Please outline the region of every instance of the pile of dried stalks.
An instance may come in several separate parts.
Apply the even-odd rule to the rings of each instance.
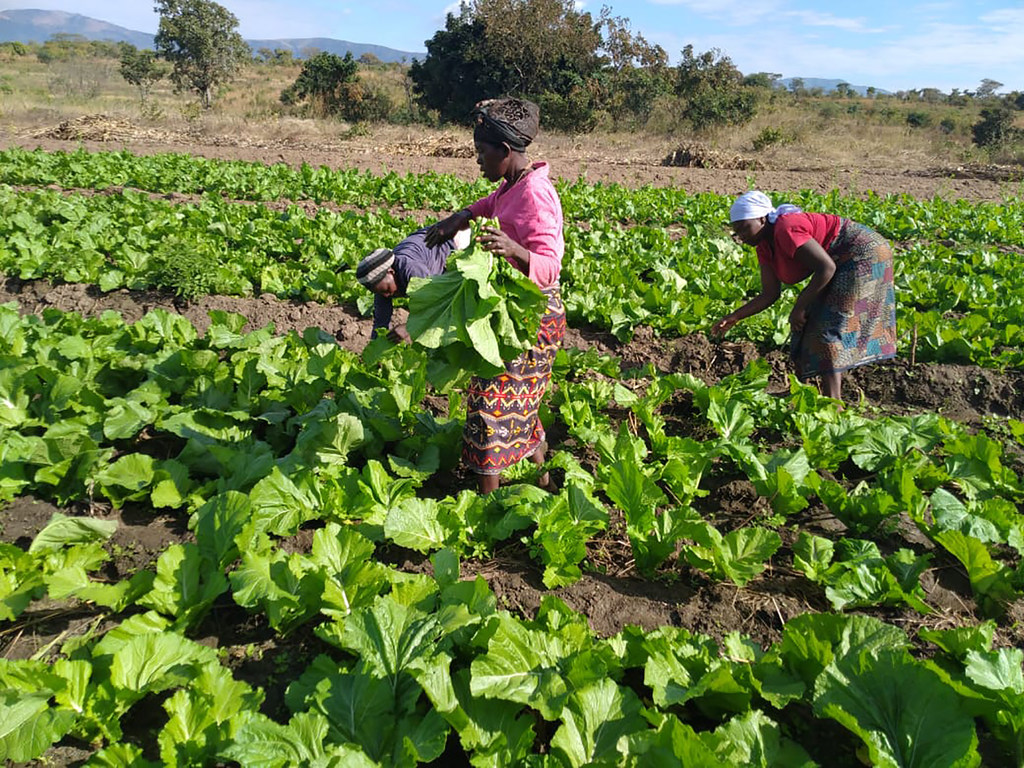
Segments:
[[[940,167],[930,168],[915,175],[934,177],[942,177],[958,179],[977,179],[1001,182],[1018,182],[1024,180],[1024,167],[1017,165],[1007,165],[976,163],[969,163],[954,167]]]
[[[94,114],[81,116],[64,121],[54,128],[43,129],[32,134],[35,138],[49,138],[62,140],[95,141],[105,142],[110,141],[124,142],[129,141],[167,141],[174,138],[174,134],[165,131],[141,128],[124,119],[115,118],[102,114]]]
[[[399,142],[373,148],[378,152],[395,155],[410,155],[431,157],[470,158],[475,156],[475,151],[472,145],[463,137],[444,134],[434,137],[427,137],[412,141]]]
[[[663,166],[685,167],[732,170],[759,170],[763,168],[762,163],[756,159],[746,158],[739,155],[729,155],[697,143],[683,145],[671,152],[662,161]]]

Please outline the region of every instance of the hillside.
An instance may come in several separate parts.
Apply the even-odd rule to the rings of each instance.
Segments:
[[[793,80],[802,80],[804,89],[811,90],[817,88],[821,88],[823,92],[828,93],[835,91],[839,84],[848,81],[841,79],[834,78],[794,77],[787,77],[777,81],[787,89],[791,89]],[[850,84],[850,88],[860,96],[866,96],[869,86]],[[890,93],[889,91],[876,88],[875,93],[882,95],[886,95]]]

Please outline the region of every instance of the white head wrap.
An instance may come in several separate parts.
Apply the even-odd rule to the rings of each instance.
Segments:
[[[800,207],[790,204],[783,204],[776,208],[766,194],[758,190],[743,193],[735,200],[730,209],[730,222],[767,217],[769,223],[774,223],[779,216],[803,211]]]

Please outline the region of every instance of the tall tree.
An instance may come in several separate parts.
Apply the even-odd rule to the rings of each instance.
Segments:
[[[672,93],[672,77],[669,70],[667,52],[659,45],[651,44],[639,33],[632,32],[629,18],[612,16],[609,8],[605,5],[600,12],[598,24],[602,39],[599,51],[604,57],[603,73],[595,79],[601,86],[597,106],[606,110],[616,122],[633,119],[642,124],[647,121],[657,99]]]
[[[471,0],[461,3],[458,14],[448,13],[445,26],[426,42],[427,58],[412,65],[410,75],[423,106],[439,111],[442,118],[465,121],[473,104],[482,98],[498,94],[537,97],[547,92],[566,93],[579,86],[602,65],[598,51],[602,37],[590,14],[577,11],[572,0]]]
[[[577,11],[575,0],[476,0],[474,9],[485,25],[485,51],[494,61],[502,61],[514,79],[507,84],[509,93],[524,94],[537,94],[550,89],[552,82],[565,75],[586,76],[599,67],[597,50],[601,43],[600,34],[589,13]]]
[[[754,91],[742,85],[743,75],[735,66],[730,58],[717,49],[711,49],[695,56],[692,44],[683,49],[677,73],[676,92],[684,101],[684,115],[694,128],[699,131],[730,124],[743,124],[753,118],[757,107],[757,99]]]
[[[141,50],[128,43],[121,43],[120,72],[123,78],[138,89],[141,103],[146,106],[149,93],[153,85],[167,74],[166,66],[157,60],[155,52],[147,49]]]
[[[506,74],[499,63],[487,61],[484,45],[485,26],[483,20],[477,17],[469,4],[464,2],[457,13],[447,13],[445,28],[436,32],[426,43],[427,55],[423,61],[415,60],[409,68],[415,94],[424,107],[437,111],[442,119],[447,121],[466,122],[475,103],[483,98],[506,92],[503,86]]]
[[[999,88],[1003,86],[1003,83],[989,78],[983,78],[976,92],[976,96],[979,98],[987,98],[995,95],[995,91]]]
[[[179,91],[186,90],[197,93],[204,109],[211,108],[214,87],[230,80],[251,56],[249,47],[237,31],[238,19],[228,10],[212,0],[156,0],[155,10],[160,15],[159,28],[153,44],[158,52],[172,64],[171,79]]]

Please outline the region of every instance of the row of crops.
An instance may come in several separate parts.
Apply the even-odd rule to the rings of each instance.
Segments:
[[[370,246],[393,243],[422,223],[384,211],[340,212],[322,209],[313,217],[286,201],[306,199],[387,203],[397,198],[421,201],[436,187],[450,191],[436,198],[445,209],[458,207],[485,190],[450,177],[372,177],[367,174],[194,159],[175,155],[142,158],[129,155],[51,154],[10,149],[0,153],[0,184],[46,184],[103,190],[119,182],[143,191],[104,195],[64,194],[56,190],[0,187],[0,272],[26,279],[93,283],[103,290],[161,288],[190,299],[209,293],[240,295],[271,293],[283,298],[357,303],[365,310],[370,298],[353,280],[351,271]],[[561,184],[566,219],[567,261],[562,275],[569,323],[608,330],[624,340],[641,324],[672,335],[703,331],[759,287],[751,256],[729,238],[724,227],[729,198],[710,194],[688,195],[678,190],[588,186]],[[918,359],[1000,367],[1020,365],[1024,336],[1024,276],[1015,264],[1024,242],[1024,206],[1015,198],[1003,205],[914,201],[904,197],[858,199],[800,193],[788,196],[808,209],[833,211],[873,226],[895,242],[899,333]],[[789,333],[785,301],[735,330],[758,343],[781,344]],[[152,195],[175,183],[206,196],[189,205],[175,204]],[[237,204],[266,187],[287,196],[279,207]],[[195,160],[196,173],[184,177],[188,159]]]
[[[1010,646],[1024,593],[1024,486],[1014,470],[1024,424],[1003,419],[981,433],[932,413],[896,417],[838,405],[794,381],[787,397],[768,396],[764,362],[713,384],[647,367],[623,372],[617,361],[579,350],[560,351],[544,420],[565,438],[553,444],[548,466],[561,482],[557,495],[533,487],[533,465],[512,472],[515,482],[484,498],[451,482],[461,444],[462,395],[452,390],[443,409],[428,381],[428,359],[418,346],[374,347],[372,357],[345,351],[322,329],[276,336],[270,328],[245,333],[243,317],[217,312],[202,336],[182,317],[159,310],[130,325],[111,312],[91,319],[52,310],[31,317],[0,307],[0,501],[31,495],[67,507],[25,547],[0,543],[0,637],[11,637],[33,620],[40,602],[88,606],[98,619],[92,631],[59,639],[31,659],[0,661],[0,760],[31,761],[59,742],[90,745],[89,765],[400,766],[434,764],[581,766],[1024,765],[1024,652]],[[280,196],[340,200],[347,186],[373,187],[372,176],[161,157],[9,152],[2,182],[85,188],[119,183],[150,191],[218,190],[195,204],[175,206],[138,192],[91,196],[47,190],[0,191],[0,270],[22,277],[97,283],[103,288],[171,286],[171,264],[206,249],[221,266],[204,290],[352,301],[359,295],[345,274],[371,243],[392,240],[413,223],[384,213],[305,213],[224,201]],[[569,218],[565,290],[571,320],[630,334],[639,324],[674,333],[696,330],[751,289],[749,261],[721,232],[727,198],[667,191],[590,188],[609,211],[598,217],[584,207],[588,188],[578,183],[561,190]],[[637,579],[756,587],[783,574],[829,609],[788,618],[776,642],[764,646],[732,626],[715,639],[674,626],[597,636],[582,615],[549,593],[533,617],[504,611],[484,577],[461,579],[463,571],[517,545],[551,591],[584,580],[611,542],[624,542]],[[988,207],[995,223],[954,215],[960,204],[907,201],[921,220],[900,253],[901,323],[916,325],[918,357],[952,355],[990,365],[1016,365],[1020,330],[1013,318],[1015,272],[1002,256],[1019,203]],[[285,686],[286,718],[266,710],[266,687],[237,678],[224,655],[195,640],[212,634],[211,616],[229,604],[271,627],[281,648],[305,632],[317,648]],[[81,501],[188,520],[189,535],[163,550],[151,567],[109,578],[115,522],[70,512]],[[720,514],[712,491],[733,478],[751,484],[759,501],[742,519]],[[951,615],[930,590],[936,572],[950,568],[963,576],[965,612]],[[899,222],[897,200],[835,200],[880,220]],[[481,190],[441,176],[418,180],[455,190],[457,208]],[[749,332],[767,341],[784,332],[782,309]],[[674,221],[686,209],[688,236],[672,240],[654,220]],[[424,557],[428,574],[394,567],[396,551]],[[161,710],[153,730],[140,730],[135,713]],[[831,530],[807,525],[811,511],[839,521]],[[415,187],[416,177],[395,177],[376,189]],[[831,201],[801,193],[792,198],[824,210]]]

